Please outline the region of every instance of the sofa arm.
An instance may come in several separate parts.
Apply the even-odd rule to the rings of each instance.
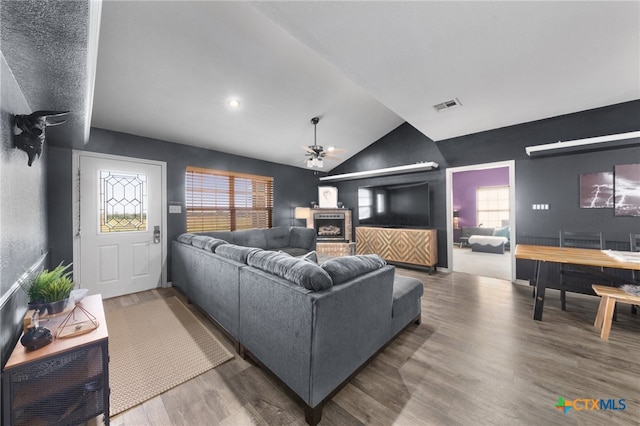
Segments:
[[[395,267],[388,265],[380,269],[360,276],[321,292],[315,292],[310,295],[315,301],[314,334],[312,349],[312,362],[310,396],[310,406],[314,406],[322,401],[337,387],[353,374],[357,369],[386,344],[391,335],[392,321],[393,287]]]
[[[387,266],[322,291],[312,292],[283,279],[251,267],[243,268],[240,272],[240,342],[311,407],[315,407],[379,349],[386,343],[390,335],[394,266]]]
[[[316,250],[316,245],[317,237],[315,229],[303,227],[291,227],[290,231],[289,242],[290,247],[304,248],[308,251]]]

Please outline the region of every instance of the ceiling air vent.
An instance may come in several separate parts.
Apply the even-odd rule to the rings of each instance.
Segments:
[[[433,106],[436,111],[439,112],[449,109],[461,106],[462,105],[458,99],[456,99],[458,98],[451,100],[440,103]]]

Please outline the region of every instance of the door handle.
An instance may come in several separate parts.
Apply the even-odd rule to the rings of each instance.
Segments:
[[[153,241],[155,244],[159,244],[160,242],[160,227],[158,226],[154,226],[153,237]]]

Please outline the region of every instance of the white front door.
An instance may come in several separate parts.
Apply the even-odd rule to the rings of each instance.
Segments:
[[[165,243],[164,191],[165,167],[164,163],[121,157],[79,152],[76,159],[79,175],[76,189],[79,199],[76,215],[76,243],[74,247],[74,278],[81,288],[88,288],[90,294],[101,294],[104,299],[163,286],[164,279],[163,266],[166,262]]]

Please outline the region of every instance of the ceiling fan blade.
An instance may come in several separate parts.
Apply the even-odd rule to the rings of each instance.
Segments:
[[[326,151],[333,154],[344,153],[346,152],[346,149],[338,148],[333,148],[335,149],[328,150]]]
[[[341,161],[341,159],[337,157],[328,155],[325,155],[321,158],[335,161]]]
[[[302,148],[306,151],[310,153],[315,153],[315,151],[311,148],[307,146],[302,146],[301,144],[301,148]]]

